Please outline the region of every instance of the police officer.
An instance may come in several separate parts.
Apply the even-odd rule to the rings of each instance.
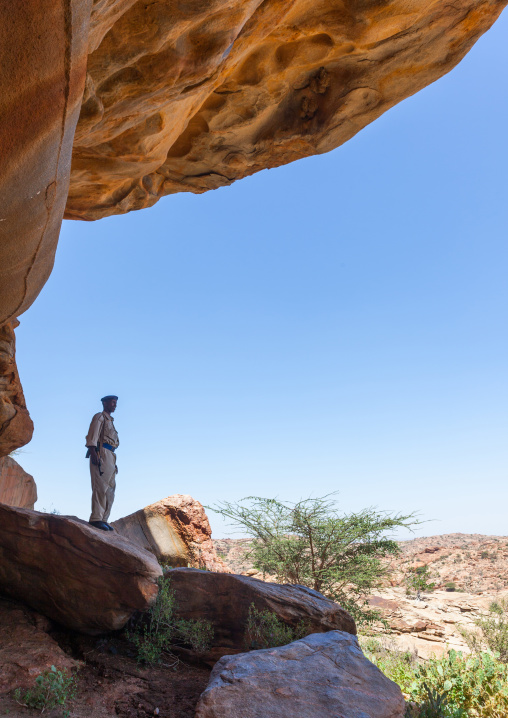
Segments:
[[[114,395],[109,395],[102,398],[103,411],[93,416],[86,439],[87,455],[90,459],[90,469],[92,489],[92,509],[89,523],[99,529],[110,531],[115,530],[107,523],[113,503],[115,493],[117,468],[115,451],[119,445],[118,435],[115,428],[112,413],[116,410],[118,397]]]

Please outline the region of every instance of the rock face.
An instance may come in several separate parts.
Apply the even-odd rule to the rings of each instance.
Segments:
[[[429,0],[373,0],[357,3],[329,0],[214,0],[204,3],[128,0],[99,0],[93,5],[86,87],[74,144],[71,182],[66,214],[68,218],[93,219],[151,206],[162,196],[181,191],[199,193],[227,185],[242,177],[337,147],[397,103],[449,72],[497,18],[507,0],[460,0],[451,4]]]
[[[363,656],[355,637],[347,633],[333,631],[325,634],[314,634],[282,647],[223,657],[214,668],[207,688],[202,695],[196,710],[195,718],[267,718],[287,718],[294,715],[300,718],[328,718],[335,716],[342,718],[404,718],[405,703],[399,687],[387,678]]]
[[[32,476],[23,470],[21,466],[11,457],[4,457],[0,459],[0,503],[15,507],[33,509],[34,505],[37,500],[37,490],[35,482]]]
[[[42,672],[49,669],[53,665],[60,670],[70,671],[76,664],[47,633],[45,629],[50,622],[44,617],[25,607],[0,599],[0,696],[17,688],[27,688],[32,686],[36,677]]]
[[[181,191],[199,193],[231,183],[247,175],[338,147],[392,106],[450,71],[497,18],[508,0],[459,0],[453,3],[424,0],[372,0],[356,3],[333,0],[216,0],[205,2],[119,0],[30,0],[0,5],[0,46],[4,48],[0,81],[0,145],[2,152],[0,239],[0,327],[29,308],[51,273],[64,205],[69,218],[89,220],[151,206],[162,196]]]
[[[69,628],[90,634],[94,634],[122,628],[134,611],[148,608],[157,595],[157,579],[162,570],[153,556],[111,532],[102,532],[75,518],[40,513],[26,509],[17,509],[0,505],[0,592],[11,598],[21,601],[48,617]]]
[[[244,640],[249,609],[252,602],[258,610],[273,611],[285,624],[294,627],[302,620],[306,623],[310,632],[322,632],[336,630],[356,634],[356,626],[351,616],[337,604],[313,590],[300,586],[274,584],[243,576],[199,571],[195,569],[180,568],[166,571],[165,575],[170,577],[171,585],[175,592],[179,617],[187,619],[203,618],[212,622],[215,632],[212,651],[206,660],[216,660],[223,655],[245,650]]]
[[[16,449],[26,444],[31,440],[33,432],[33,423],[26,408],[24,396],[17,369],[15,358],[15,329],[20,323],[16,320],[0,327],[0,457],[6,456]],[[0,314],[2,308],[0,296]],[[0,271],[0,284],[1,280],[1,269]]]
[[[174,495],[164,499],[113,523],[115,530],[123,536],[154,554],[161,563],[174,567],[183,566],[205,568],[211,571],[228,571],[217,554],[211,536],[211,528],[203,506],[189,495]]]
[[[51,272],[68,191],[71,155],[75,128],[80,109],[86,70],[88,35],[91,0],[25,0],[21,2],[4,2],[0,4],[0,46],[2,50],[2,71],[0,75],[0,141],[2,165],[0,176],[0,195],[2,199],[0,214],[0,326],[18,316],[32,304]]]

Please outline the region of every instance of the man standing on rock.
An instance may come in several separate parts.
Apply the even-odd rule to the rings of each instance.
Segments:
[[[118,397],[113,395],[102,397],[103,411],[93,416],[86,439],[87,455],[90,459],[90,467],[92,490],[92,510],[89,523],[97,528],[107,531],[115,530],[107,523],[114,499],[117,470],[115,450],[119,445],[119,441],[112,415],[117,406]]]

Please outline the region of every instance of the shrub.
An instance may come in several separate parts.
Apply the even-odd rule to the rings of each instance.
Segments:
[[[380,587],[391,571],[387,558],[398,555],[401,551],[389,533],[400,527],[410,528],[419,523],[413,514],[404,515],[383,513],[371,508],[356,513],[344,514],[339,512],[331,494],[320,498],[311,498],[294,503],[285,503],[272,499],[249,497],[236,504],[225,502],[209,507],[242,528],[254,539],[249,555],[258,571],[275,575],[279,582],[307,586],[338,602],[353,615],[359,625],[379,620],[379,612],[368,607],[367,596]]]
[[[411,683],[414,677],[414,673],[418,665],[418,660],[417,653],[400,649],[383,638],[383,642],[375,638],[367,638],[363,636],[359,636],[359,643],[366,657],[373,663],[386,675],[393,681],[400,685],[402,690]]]
[[[495,654],[504,663],[508,663],[508,598],[490,603],[488,615],[475,619],[474,623],[479,630],[471,630],[464,627],[459,627],[459,630],[470,650],[476,653],[480,653],[486,648]]]
[[[301,638],[309,634],[308,628],[302,620],[295,628],[288,626],[283,622],[277,618],[276,614],[268,610],[258,611],[252,602],[249,608],[247,627],[244,640],[245,646],[248,650],[253,650],[273,647],[285,645]]]
[[[433,658],[420,664],[414,655],[384,647],[380,642],[359,638],[364,654],[374,663],[392,680],[399,684],[408,702],[406,718],[481,718],[505,718],[508,713],[508,667],[488,653],[469,656],[465,656],[452,650],[441,658]]]
[[[446,591],[452,592],[456,590],[456,584],[453,582],[448,582],[444,584]]]
[[[68,716],[69,712],[66,709],[66,703],[74,697],[77,687],[77,678],[73,675],[69,675],[51,666],[51,668],[40,674],[35,680],[35,684],[33,688],[28,690],[23,693],[20,689],[15,689],[14,694],[15,700],[22,705],[29,708],[38,710],[42,713],[46,710],[50,710],[60,706],[64,709],[64,716]]]
[[[465,657],[453,650],[440,659],[431,659],[417,668],[413,682],[407,689],[413,701],[417,702],[428,703],[428,690],[438,695],[447,697],[443,707],[443,716],[453,718],[464,718],[475,715],[484,718],[505,718],[508,711],[508,671],[506,666],[487,653]]]
[[[197,654],[203,654],[208,651],[213,637],[214,631],[211,623],[203,619],[189,620],[177,619],[174,614],[177,607],[174,592],[171,588],[169,577],[162,576],[159,580],[159,591],[154,605],[146,612],[142,616],[133,629],[126,632],[127,638],[136,646],[138,662],[153,664],[160,662],[162,654],[166,652],[171,655],[173,662],[174,667],[178,661],[171,653],[171,645],[188,644]]]
[[[214,630],[212,624],[208,621],[204,619],[188,620],[180,619],[175,622],[176,637],[185,644],[189,644],[194,652],[199,655],[205,654],[209,649],[214,636]]]
[[[422,591],[431,591],[435,588],[435,583],[430,581],[432,577],[427,565],[414,568],[409,568],[405,576],[405,581],[408,592],[414,591],[419,599]]]

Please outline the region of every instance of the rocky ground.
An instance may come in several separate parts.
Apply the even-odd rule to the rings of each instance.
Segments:
[[[393,564],[394,571],[391,584],[371,598],[371,602],[379,608],[388,623],[388,627],[377,626],[376,630],[386,644],[416,652],[422,658],[443,654],[448,648],[467,651],[467,647],[459,631],[461,627],[469,628],[473,626],[474,619],[486,611],[493,600],[508,596],[508,537],[489,536],[474,534],[449,534],[439,536],[423,537],[400,543],[401,555]],[[215,539],[217,553],[232,571],[260,577],[248,556],[251,541],[247,539]],[[408,568],[428,565],[431,580],[436,583],[435,591],[423,593],[422,600],[406,595],[405,578]]]
[[[114,716],[125,718],[142,718],[157,715],[163,718],[192,718],[199,698],[209,680],[210,668],[202,665],[190,665],[179,661],[176,666],[168,663],[148,668],[140,667],[134,657],[132,645],[127,641],[124,632],[101,638],[86,636],[70,631],[56,628],[51,622],[27,608],[10,601],[0,600],[0,716],[12,718],[29,718],[39,713],[19,705],[13,697],[12,688],[25,685],[30,674],[35,675],[55,664],[58,669],[79,668],[76,698],[69,704],[72,718],[103,718]],[[49,718],[62,718],[61,708],[43,714]]]

